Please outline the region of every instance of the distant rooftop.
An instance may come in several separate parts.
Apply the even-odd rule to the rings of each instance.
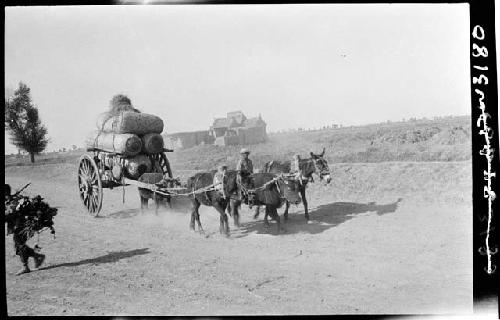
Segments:
[[[227,114],[227,118],[230,119],[234,120],[236,122],[236,126],[241,126],[246,119],[246,116],[240,111],[235,111],[231,112],[228,112]]]
[[[234,118],[219,118],[215,119],[213,124],[212,127],[215,128],[223,128],[234,127],[238,126],[238,124]]]
[[[223,128],[247,127],[257,127],[264,126],[267,124],[262,120],[261,116],[252,118],[247,118],[242,111],[233,111],[227,113],[227,118],[216,118],[213,123],[212,129]]]
[[[262,119],[261,117],[253,117],[255,118],[250,118],[245,121],[244,124],[245,127],[256,127],[265,126],[266,124]]]

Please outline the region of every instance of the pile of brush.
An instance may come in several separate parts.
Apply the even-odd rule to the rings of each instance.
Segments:
[[[27,239],[28,239],[34,236],[36,232],[40,232],[46,228],[50,229],[52,234],[55,234],[54,223],[53,219],[57,214],[57,208],[51,207],[46,203],[40,195],[31,198],[19,195],[10,200],[11,207],[6,212],[5,219],[8,229],[8,233],[13,233],[15,228],[21,228],[21,233],[24,233]],[[16,209],[12,209],[13,206]]]
[[[163,137],[161,136],[164,126],[162,119],[154,115],[143,113],[133,107],[129,98],[124,95],[116,95],[110,102],[109,110],[98,117],[97,124],[97,129],[92,138],[87,141],[88,147],[97,149],[122,156],[125,161],[124,164],[131,167],[129,176],[132,178],[138,178],[139,171],[136,167],[142,166],[146,170],[151,167],[148,155],[162,152],[164,148],[164,144]]]

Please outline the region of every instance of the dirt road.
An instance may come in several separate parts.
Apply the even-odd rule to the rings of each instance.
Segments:
[[[176,200],[173,210],[162,212],[156,217],[152,211],[141,216],[137,191],[132,187],[126,187],[126,202],[122,203],[122,189],[105,190],[102,217],[94,218],[86,214],[77,195],[76,164],[50,164],[32,167],[6,167],[6,180],[14,189],[29,181],[33,182],[26,194],[42,194],[51,205],[60,207],[56,222],[56,240],[48,232],[41,235],[39,241],[47,258],[43,269],[21,276],[13,275],[20,267],[10,236],[6,241],[6,270],[8,315],[213,315],[240,314],[461,313],[472,312],[472,204],[471,165],[469,161],[452,163],[332,164],[333,182],[327,186],[317,183],[308,188],[311,222],[305,224],[302,206],[292,207],[286,234],[276,235],[274,225],[266,229],[261,220],[254,220],[248,208],[242,210],[242,227],[238,230],[231,225],[231,237],[227,239],[218,233],[218,214],[211,208],[203,207],[200,213],[208,238],[188,231],[189,218],[182,199]]]

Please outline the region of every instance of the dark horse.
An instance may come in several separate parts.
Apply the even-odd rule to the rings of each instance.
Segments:
[[[294,179],[289,179],[280,175],[269,173],[255,173],[251,175],[254,183],[254,189],[245,191],[247,192],[249,206],[256,206],[265,205],[266,209],[266,214],[271,216],[271,218],[277,222],[277,232],[280,233],[280,219],[276,209],[281,207],[284,202],[291,202],[295,204],[300,202],[298,181]],[[239,219],[239,214],[238,209],[242,201],[238,196],[237,187],[236,176],[231,176],[228,180],[228,188],[230,195],[230,206],[231,214],[235,220],[235,225]]]
[[[201,233],[204,232],[201,225],[198,208],[202,205],[214,207],[220,214],[220,226],[219,231],[229,237],[229,229],[228,218],[225,212],[227,206],[229,202],[229,198],[224,199],[223,195],[218,191],[212,189],[214,175],[217,171],[212,171],[210,172],[206,172],[198,173],[188,179],[187,184],[188,190],[193,191],[199,190],[203,191],[203,188],[207,188],[207,191],[198,193],[190,196],[192,205],[190,229],[194,231],[195,229],[195,220]],[[236,176],[236,171],[227,171],[228,181],[232,176],[234,180]]]
[[[300,176],[296,176],[299,183],[299,190],[304,207],[305,215],[305,219],[309,221],[308,204],[305,192],[307,183],[314,180],[312,174],[318,174],[319,178],[327,183],[331,182],[330,172],[327,161],[324,159],[325,149],[323,148],[322,154],[315,154],[310,151],[310,158],[304,159],[299,159],[299,164]],[[287,161],[283,162],[277,161],[266,162],[262,171],[278,174],[279,173],[291,173],[292,161]],[[284,216],[286,221],[288,218],[288,211],[290,204],[287,200]],[[254,218],[257,218],[259,214],[259,209],[257,206]],[[267,217],[265,217],[265,221],[267,221]]]

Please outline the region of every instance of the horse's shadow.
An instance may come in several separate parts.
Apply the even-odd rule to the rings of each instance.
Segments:
[[[289,214],[289,219],[285,222],[282,214],[280,214],[280,218],[285,231],[280,233],[285,235],[290,234],[302,233],[317,234],[339,225],[355,217],[360,214],[374,212],[379,216],[395,212],[403,198],[399,198],[397,201],[387,204],[377,204],[374,202],[364,203],[342,202],[336,202],[319,206],[309,211],[310,219],[309,223],[306,223],[302,209],[299,213]],[[270,220],[270,225],[266,226],[261,218],[260,220],[250,222],[242,224],[241,231],[241,236],[245,236],[251,233],[264,234],[277,234],[275,222]],[[260,214],[263,218],[263,213]]]
[[[111,252],[105,255],[100,256],[95,258],[81,260],[81,261],[52,265],[40,268],[39,270],[46,270],[61,267],[72,267],[89,264],[97,265],[102,264],[109,263],[113,263],[123,259],[129,258],[138,255],[143,255],[149,253],[149,248],[141,248],[143,249],[138,249],[127,251],[123,251]]]

